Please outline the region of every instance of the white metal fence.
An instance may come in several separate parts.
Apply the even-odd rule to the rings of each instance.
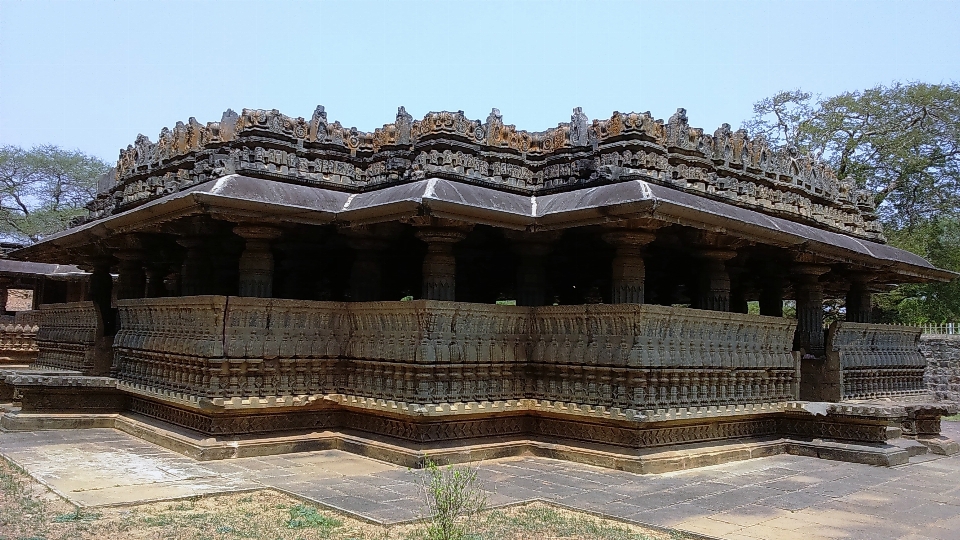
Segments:
[[[930,324],[925,324],[921,325],[924,334],[949,335],[960,335],[960,322],[948,322],[950,323]]]

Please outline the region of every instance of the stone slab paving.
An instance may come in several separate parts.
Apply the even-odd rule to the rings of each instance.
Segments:
[[[22,432],[0,432],[0,453],[30,473],[33,477],[73,503],[83,506],[100,506],[128,504],[217,493],[255,489],[249,482],[241,481],[219,474],[188,458],[112,429],[86,429],[80,430]]]
[[[479,473],[493,506],[537,499],[622,519],[705,534],[726,539],[852,539],[955,540],[960,538],[960,457],[920,456],[902,467],[886,468],[783,455],[666,474],[640,475],[543,458],[525,457],[488,461],[479,465]],[[132,503],[269,486],[373,521],[391,524],[421,517],[420,479],[423,473],[335,450],[200,463],[111,429],[90,429],[23,433],[0,433],[0,452],[71,501],[88,506]],[[960,424],[944,423],[944,433],[960,440]]]

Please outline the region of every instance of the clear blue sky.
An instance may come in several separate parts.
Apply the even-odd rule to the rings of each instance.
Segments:
[[[469,117],[484,119],[492,107],[500,108],[506,122],[527,130],[541,130],[568,120],[572,107],[581,106],[590,118],[607,118],[612,111],[651,111],[655,117],[667,118],[679,107],[686,107],[692,125],[711,131],[725,121],[737,126],[752,113],[752,103],[779,90],[797,88],[828,95],[894,81],[946,82],[960,79],[960,2],[802,1],[693,1],[679,2],[573,1],[362,1],[344,2],[170,1],[0,1],[0,144],[30,145],[48,143],[84,150],[110,161],[141,132],[155,141],[161,128],[194,115],[201,122],[217,120],[226,108],[276,108],[288,115],[309,117],[317,104],[325,105],[331,119],[368,131],[392,121],[400,104],[418,119],[431,110],[464,110]]]

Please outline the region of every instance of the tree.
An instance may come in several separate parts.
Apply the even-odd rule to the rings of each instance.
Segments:
[[[773,144],[791,146],[820,157],[832,165],[839,179],[852,180],[874,192],[881,222],[891,244],[917,253],[942,268],[960,271],[960,112],[960,83],[930,84],[916,82],[905,84],[897,83],[825,98],[797,90],[782,92],[754,104],[754,116],[743,125],[754,136],[762,135]],[[877,298],[885,319],[900,322],[941,321],[960,318],[960,285],[955,281],[949,284],[909,285]]]
[[[83,206],[95,197],[99,178],[109,170],[110,166],[99,158],[88,155],[78,150],[70,151],[51,145],[43,145],[28,150],[15,146],[0,147],[0,236],[23,242],[36,242],[45,236],[65,229],[73,219],[87,213]]]
[[[754,105],[754,117],[743,125],[753,135],[763,135],[774,144],[789,145],[821,157],[831,164],[840,179],[851,179],[873,191],[882,217],[888,225],[911,227],[942,212],[957,213],[960,208],[960,84],[897,83],[890,86],[880,86],[860,92],[848,92],[828,98],[815,98],[800,90],[781,92]]]

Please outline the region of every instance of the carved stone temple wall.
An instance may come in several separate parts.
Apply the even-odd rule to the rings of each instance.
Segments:
[[[267,401],[298,396],[337,394],[416,405],[490,402],[529,399],[635,411],[782,402],[797,397],[797,365],[790,351],[794,322],[783,319],[647,305],[552,306],[536,308],[429,301],[348,303],[204,296],[200,297],[120,300],[121,331],[116,335],[115,371],[120,383],[143,392],[170,395],[184,401],[223,403],[239,398]]]
[[[17,322],[0,325],[0,365],[7,364],[29,364],[36,360],[38,352],[37,340],[38,326],[34,321],[23,319],[18,316]]]
[[[101,315],[98,307],[92,302],[74,302],[59,304],[46,304],[41,306],[39,329],[37,335],[37,340],[39,351],[35,364],[39,367],[76,371],[86,375],[109,375],[111,360],[110,337],[105,337]]]
[[[805,364],[802,380],[801,398],[827,401],[860,400],[917,395],[925,393],[924,373],[927,362],[919,347],[921,329],[915,327],[847,322],[835,322],[829,328],[826,339],[826,359]]]

